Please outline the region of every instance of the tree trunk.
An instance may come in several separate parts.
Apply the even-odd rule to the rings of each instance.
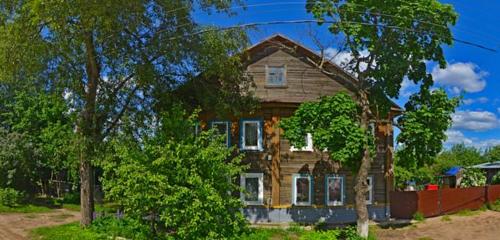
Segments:
[[[86,66],[87,80],[85,94],[85,105],[80,118],[81,131],[80,136],[83,142],[81,142],[83,149],[80,153],[80,173],[81,195],[81,226],[85,227],[91,224],[93,219],[94,205],[94,187],[93,170],[91,160],[95,152],[95,147],[98,143],[98,136],[96,117],[96,107],[98,83],[100,76],[100,70],[92,32],[86,32],[84,37],[85,41],[84,43],[86,52]]]
[[[367,179],[369,170],[371,166],[371,159],[369,147],[368,145],[365,145],[363,155],[356,179],[355,190],[355,203],[357,218],[357,229],[358,233],[361,237],[368,238],[368,228],[369,218],[368,211],[366,203],[366,195],[368,190]],[[365,91],[360,91],[359,96],[360,100],[360,104],[362,108],[361,119],[360,123],[362,128],[368,129],[369,123],[369,113],[370,113],[368,96]]]

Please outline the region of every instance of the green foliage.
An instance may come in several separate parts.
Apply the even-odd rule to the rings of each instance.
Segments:
[[[80,204],[80,194],[75,192],[73,193],[68,193],[64,194],[62,202],[68,204]]]
[[[405,147],[398,151],[399,165],[410,171],[414,171],[418,168],[425,166],[432,165],[437,154],[442,151],[442,144],[447,138],[445,132],[451,126],[452,122],[451,116],[459,102],[458,98],[449,99],[445,91],[441,89],[432,91],[429,95],[412,95],[408,103],[405,105],[406,111],[398,120],[399,127],[403,129],[396,139]]]
[[[488,160],[486,161],[493,162],[500,161],[500,144],[489,149],[485,152],[485,158]]]
[[[444,170],[448,169],[453,166],[467,167],[486,162],[487,161],[478,149],[471,147],[466,146],[463,144],[458,144],[453,146],[450,150],[443,151],[438,157],[437,161],[437,165],[440,169]]]
[[[115,239],[117,237],[121,237],[129,239],[142,240],[153,239],[154,237],[149,226],[143,224],[136,219],[126,218],[119,219],[112,216],[102,217],[97,219],[92,223],[91,228],[94,232],[105,235],[109,238]]]
[[[500,212],[500,199],[498,200],[497,200],[493,203],[488,203],[487,205],[488,209],[495,211],[496,211]]]
[[[425,215],[424,217],[423,213],[419,212],[416,212],[413,216],[413,220],[420,222],[424,221],[425,219]]]
[[[369,132],[360,127],[359,118],[359,108],[355,101],[347,93],[339,93],[332,96],[322,97],[319,102],[310,102],[302,103],[292,116],[281,121],[280,127],[284,129],[284,137],[290,140],[291,144],[299,148],[305,146],[305,137],[307,133],[311,133],[315,149],[322,151],[328,148],[328,153],[332,161],[338,161],[354,170],[358,169],[365,144],[373,145],[373,137],[368,135]]]
[[[461,187],[471,187],[484,186],[486,183],[486,179],[487,181],[485,174],[483,170],[474,168],[467,168],[463,169],[463,176],[461,181],[460,184]]]
[[[20,192],[14,189],[10,188],[0,188],[0,205],[11,207],[17,206],[21,201],[23,197],[23,194]]]
[[[166,229],[161,233],[177,239],[227,239],[238,235],[246,230],[246,221],[239,210],[242,205],[239,198],[232,196],[231,192],[239,191],[239,187],[234,183],[243,168],[240,163],[241,156],[233,156],[233,148],[227,148],[222,138],[218,138],[212,131],[203,132],[196,138],[192,132],[195,121],[195,116],[187,119],[184,111],[177,106],[163,116],[161,127],[151,135],[147,134],[141,137],[139,141],[131,139],[113,142],[113,157],[103,163],[104,174],[103,185],[107,197],[114,201],[123,207],[126,215],[156,229]]]
[[[492,183],[490,184],[500,184],[500,171],[498,172],[494,175],[492,179]]]
[[[306,8],[316,19],[333,21],[329,27],[330,33],[344,38],[349,51],[353,53],[353,59],[347,67],[357,74],[363,73],[362,77],[369,83],[368,87],[374,96],[383,96],[376,102],[391,106],[384,96],[398,97],[402,82],[405,77],[412,82],[416,83],[421,82],[424,90],[428,90],[433,83],[431,75],[427,73],[425,60],[438,62],[441,67],[445,67],[446,63],[443,53],[442,45],[452,45],[452,34],[449,26],[456,24],[457,14],[450,4],[443,4],[436,0],[418,0],[409,2],[403,1],[377,1],[355,0],[348,1],[322,0],[308,0]]]
[[[103,240],[108,239],[106,234],[99,233],[94,231],[93,228],[81,228],[78,223],[72,223],[68,224],[62,225],[57,226],[36,228],[30,234],[31,239],[48,240],[69,240],[67,239],[76,240]]]
[[[5,100],[4,109],[0,109],[0,130],[0,171],[7,173],[0,176],[0,187],[8,186],[23,190],[32,195],[35,189],[44,192],[48,191],[48,181],[53,180],[59,180],[74,181],[77,176],[77,168],[73,152],[73,130],[72,123],[74,115],[70,114],[62,96],[55,94],[40,92],[36,92],[36,89],[29,88],[15,91],[9,99]],[[53,179],[50,177],[58,177],[66,174],[66,178]]]
[[[303,235],[298,239],[302,240],[335,240],[339,239],[340,231],[332,230],[328,231],[314,231],[308,232]]]

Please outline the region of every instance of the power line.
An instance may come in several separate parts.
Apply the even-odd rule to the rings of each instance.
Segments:
[[[186,36],[192,36],[201,34],[213,31],[226,31],[236,29],[255,27],[259,26],[268,25],[276,25],[295,24],[318,23],[329,23],[334,24],[338,23],[351,24],[356,24],[368,26],[375,26],[414,32],[423,32],[413,29],[396,26],[387,25],[370,23],[357,22],[349,21],[332,21],[326,20],[304,19],[299,19],[297,20],[282,20],[259,22],[255,22],[236,25],[225,27],[204,29],[189,34]],[[476,47],[493,52],[497,53],[497,50],[480,44],[452,37],[453,40],[460,43]],[[185,36],[181,36],[171,37],[170,40],[174,40],[180,38],[187,37]]]

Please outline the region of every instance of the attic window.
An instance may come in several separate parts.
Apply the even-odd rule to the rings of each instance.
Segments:
[[[266,85],[271,86],[285,86],[286,84],[286,66],[284,65],[282,66],[266,66]]]

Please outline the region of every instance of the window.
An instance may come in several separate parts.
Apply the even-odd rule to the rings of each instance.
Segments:
[[[312,179],[310,175],[295,174],[297,175],[293,175],[292,196],[292,203],[295,205],[304,206],[311,205],[312,199]]]
[[[308,133],[306,134],[308,135],[304,136],[306,145],[300,149],[298,149],[293,146],[291,146],[290,151],[313,151],[313,145],[312,138],[312,134]]]
[[[326,197],[327,205],[332,206],[339,206],[343,205],[344,199],[344,177],[338,176],[333,176],[331,175],[326,177]]]
[[[241,141],[241,149],[244,150],[262,150],[262,121],[258,120],[242,120],[240,125]]]
[[[284,66],[266,66],[266,84],[270,86],[282,86],[286,85],[286,67]]]
[[[215,128],[218,134],[223,135],[225,135],[226,145],[229,146],[230,146],[230,122],[226,121],[212,121],[211,124],[211,128]]]
[[[366,198],[366,203],[368,204],[372,204],[373,200],[373,176],[368,176],[367,178],[368,192]]]
[[[247,173],[242,175],[241,174],[240,184],[242,191],[240,195],[241,199],[245,204],[250,205],[263,205],[263,173]]]

